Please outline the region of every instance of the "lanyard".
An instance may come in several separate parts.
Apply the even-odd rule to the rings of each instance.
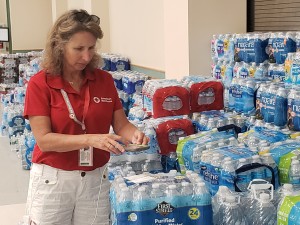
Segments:
[[[60,89],[60,90],[66,104],[69,112],[69,117],[74,120],[77,124],[81,125],[83,131],[86,133],[86,127],[84,123],[85,118],[87,114],[90,100],[89,86],[87,86],[85,93],[85,99],[84,106],[83,117],[82,122],[78,120],[71,104],[67,94],[65,91],[66,90]]]

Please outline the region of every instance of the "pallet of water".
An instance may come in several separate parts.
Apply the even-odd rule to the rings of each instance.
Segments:
[[[213,195],[217,192],[220,185],[224,185],[233,191],[246,191],[250,181],[254,179],[265,179],[272,183],[277,189],[278,185],[278,168],[274,160],[270,154],[265,154],[262,156],[257,155],[257,151],[254,151],[243,144],[239,144],[237,140],[232,133],[222,132],[218,132],[217,129],[212,129],[214,130],[198,133],[182,139],[179,142],[176,150],[181,172],[184,173],[189,170],[192,170],[199,174],[204,180],[211,194]]]
[[[212,225],[212,207],[211,196],[206,188],[204,183],[198,175],[192,172],[189,173],[184,176],[180,174],[176,171],[172,170],[168,173],[163,173],[153,174],[145,173],[138,175],[130,176],[123,178],[118,176],[112,184],[110,194],[112,217],[112,224],[117,225],[134,224],[139,225],[150,224],[171,225]]]

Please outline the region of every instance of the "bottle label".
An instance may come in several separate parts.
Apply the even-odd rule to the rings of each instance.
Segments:
[[[151,210],[141,211],[135,211],[123,213],[117,213],[116,218],[117,224],[128,225],[133,225],[131,224],[138,225],[153,224],[168,225],[200,225],[198,224],[213,225],[212,218],[212,209],[211,205],[197,206],[182,207],[176,208],[170,204],[166,202],[160,202],[155,208]]]
[[[299,209],[300,205],[300,196],[286,196],[283,201],[279,208],[277,215],[277,224],[280,225],[297,224],[300,219],[300,215],[297,209]]]
[[[289,183],[289,172],[291,164],[291,158],[296,155],[295,154],[291,152],[280,157],[280,160],[278,165],[279,175],[279,180],[281,184],[285,183]]]

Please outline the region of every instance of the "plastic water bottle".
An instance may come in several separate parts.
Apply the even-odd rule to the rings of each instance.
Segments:
[[[235,98],[235,94],[237,87],[237,79],[235,78],[234,77],[229,88],[228,104],[228,108],[231,110],[235,110],[235,104],[236,100]]]
[[[287,183],[283,185],[278,191],[279,195],[280,194],[274,205],[278,210],[278,212],[280,208],[285,197],[286,196],[290,196],[294,195],[294,189],[292,184]]]
[[[240,205],[237,201],[236,203],[236,197],[231,195],[229,195],[228,197],[227,195],[224,205],[224,210],[223,217],[220,222],[220,225],[247,225],[248,223],[246,218],[244,214],[241,209]]]
[[[202,153],[201,152],[201,148],[198,146],[196,146],[193,150],[192,161],[193,165],[193,169],[196,173],[200,173],[200,162]]]
[[[180,205],[184,207],[185,206],[193,206],[193,188],[191,184],[191,183],[184,181],[181,184],[182,188],[180,190]]]
[[[290,182],[293,186],[296,189],[300,188],[300,164],[299,160],[293,160],[291,164],[290,170],[289,173],[289,178]]]
[[[122,188],[122,191],[119,191],[118,203],[116,204],[117,208],[117,212],[130,212],[132,211],[133,201],[132,203],[133,197],[131,190],[127,187],[126,188]]]
[[[146,187],[144,186],[140,186],[137,191],[138,192],[134,194],[134,201],[135,203],[133,207],[133,211],[142,211],[149,210],[150,205],[148,201],[149,196],[146,190]]]
[[[210,184],[211,182],[210,188],[211,194],[214,195],[217,193],[219,186],[220,177],[221,171],[221,161],[220,157],[213,157],[212,162],[211,160],[210,175],[211,179]]]
[[[209,193],[208,189],[206,187],[204,182],[200,182],[198,183],[194,183],[194,196],[193,196],[196,206],[211,205],[211,195]]]
[[[176,208],[181,206],[180,200],[179,195],[180,197],[180,193],[177,190],[177,188],[175,184],[169,184],[166,191],[166,202],[170,203],[172,206]]]
[[[237,175],[237,185],[241,191],[246,191],[249,183],[251,180],[251,172],[247,171],[243,172],[242,172],[238,174]],[[241,167],[246,165],[248,164],[246,159],[244,158],[240,158],[238,164],[237,169],[241,168]]]
[[[215,196],[212,197],[213,216],[214,225],[215,224],[220,224],[222,217],[223,219],[224,207],[224,203],[226,200],[226,196],[228,196],[232,194],[229,189],[228,187],[224,186],[220,186],[218,191]]]
[[[269,194],[265,193],[261,193],[258,200],[259,202],[259,206],[257,210],[257,214],[255,215],[251,224],[254,225],[258,225],[270,224],[275,225],[277,220],[276,219],[276,212],[277,212],[275,207],[271,202],[271,200]]]
[[[234,165],[232,161],[225,161],[225,162],[221,171],[220,181],[220,185],[225,186],[232,191],[235,191],[234,181],[236,176]]]
[[[279,187],[278,174],[278,167],[270,153],[265,153],[262,158],[263,165],[264,164],[269,166],[273,168],[274,174],[275,184],[274,188],[277,189],[278,185]],[[271,184],[272,177],[272,173],[269,169],[265,169],[265,180],[269,181]]]
[[[260,167],[260,168],[253,169],[251,173],[251,178],[254,179],[265,179],[265,171],[264,167]],[[258,155],[254,155],[253,157],[252,155],[252,163],[257,163],[261,164],[262,163],[260,157]]]
[[[275,108],[274,123],[276,126],[283,127],[287,124],[287,100],[287,94],[285,88],[281,87],[280,87],[275,97]]]
[[[203,178],[208,188],[210,188],[210,165],[211,167],[210,162],[210,155],[207,153],[203,153],[201,157],[200,168],[200,176],[203,176]]]

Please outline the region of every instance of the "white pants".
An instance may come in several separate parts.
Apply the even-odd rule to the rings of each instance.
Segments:
[[[66,171],[54,168],[46,165],[38,164],[33,164],[30,173],[30,178],[26,210],[27,214],[30,218],[31,224],[42,225],[108,225],[109,223],[110,206],[109,199],[109,191],[110,185],[107,174],[106,166],[104,166],[95,170],[86,172],[80,171]]]

